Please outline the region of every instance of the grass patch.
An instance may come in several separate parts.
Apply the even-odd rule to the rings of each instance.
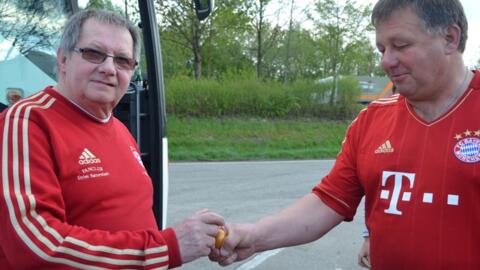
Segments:
[[[203,160],[207,161],[222,160],[269,160],[300,159],[315,159],[334,158],[339,150],[347,127],[350,121],[301,120],[275,120],[228,118],[223,119],[215,118],[188,118],[168,117],[167,128],[169,143],[169,158],[173,161],[188,161]]]

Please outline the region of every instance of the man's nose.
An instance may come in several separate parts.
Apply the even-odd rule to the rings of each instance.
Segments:
[[[102,72],[109,74],[116,74],[116,70],[117,71],[115,63],[113,57],[106,57],[106,59],[100,64],[99,65],[99,71]]]
[[[383,54],[381,59],[380,64],[383,70],[386,71],[390,70],[398,65],[399,62],[397,54],[393,51],[389,49],[386,49]]]

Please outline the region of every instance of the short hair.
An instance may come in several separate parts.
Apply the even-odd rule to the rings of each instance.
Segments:
[[[89,19],[94,19],[98,22],[126,28],[129,32],[133,41],[133,56],[136,61],[139,61],[141,48],[140,43],[140,35],[136,27],[131,24],[122,16],[110,11],[100,10],[83,10],[73,15],[65,24],[61,38],[59,48],[68,56],[70,56],[80,38],[80,37],[84,23]]]
[[[424,30],[432,34],[436,34],[445,33],[450,26],[456,25],[461,29],[458,51],[463,53],[465,49],[468,36],[468,24],[463,7],[459,0],[379,0],[374,7],[371,18],[372,24],[377,28],[378,23],[387,19],[391,16],[394,11],[401,9],[411,8],[417,15],[423,23]]]

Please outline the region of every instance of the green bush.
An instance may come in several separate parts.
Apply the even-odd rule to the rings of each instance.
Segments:
[[[326,107],[325,100],[327,99],[326,92],[328,86],[324,84],[315,83],[314,81],[299,80],[290,84],[289,89],[295,97],[297,106],[295,108],[291,113],[292,116],[299,117],[325,117]]]
[[[357,113],[359,109],[356,102],[360,90],[357,81],[353,78],[346,77],[341,79],[338,84],[338,90],[336,102],[332,105],[328,103],[331,89],[331,83],[321,83],[303,80],[285,84],[275,81],[262,81],[257,79],[251,74],[229,74],[218,80],[206,79],[197,80],[187,77],[179,77],[171,78],[166,81],[166,96],[167,112],[172,115],[183,116],[208,117],[250,117],[273,118],[297,118],[311,117],[331,119],[345,119],[350,118]]]
[[[362,107],[357,103],[357,99],[361,94],[361,90],[360,86],[358,82],[355,78],[351,77],[344,77],[339,81],[338,94],[337,92],[338,97],[338,101],[337,105],[339,112],[341,118],[350,118],[356,115]]]

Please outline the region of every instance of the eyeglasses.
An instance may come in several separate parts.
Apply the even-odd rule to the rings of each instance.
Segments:
[[[74,48],[73,51],[79,53],[83,59],[89,62],[97,64],[101,64],[105,61],[107,57],[112,57],[115,65],[118,69],[125,70],[133,70],[137,64],[137,63],[134,59],[120,56],[109,55],[109,54],[89,48]]]

